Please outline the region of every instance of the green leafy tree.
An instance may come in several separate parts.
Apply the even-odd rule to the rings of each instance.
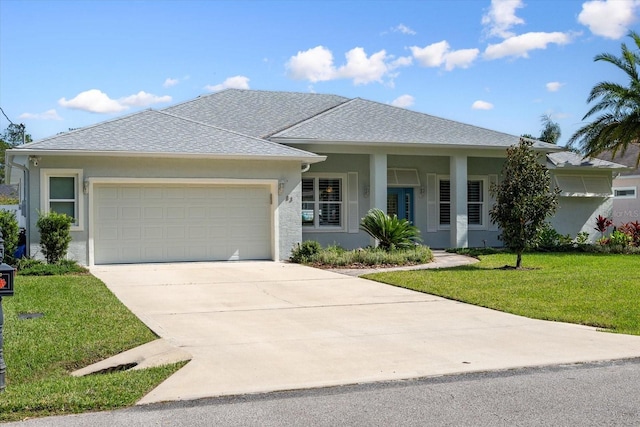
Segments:
[[[378,241],[381,248],[385,250],[401,249],[415,246],[417,242],[421,241],[419,229],[411,224],[407,219],[399,219],[396,215],[390,216],[379,209],[373,207],[361,221],[360,228]]]
[[[544,225],[546,218],[555,212],[558,202],[559,189],[552,190],[549,172],[539,160],[538,155],[532,148],[532,142],[522,139],[519,144],[507,148],[507,157],[502,172],[501,181],[497,184],[492,185],[490,192],[496,201],[490,211],[490,217],[492,222],[499,225],[501,229],[500,238],[508,248],[517,254],[516,268],[521,268],[523,251],[534,244],[539,232]]]
[[[556,144],[559,139],[561,135],[561,130],[559,124],[553,121],[550,115],[546,114],[541,116],[542,125],[543,125],[542,131],[540,136],[538,139],[547,143]]]
[[[623,155],[630,145],[638,145],[640,140],[640,35],[633,31],[628,34],[635,44],[631,49],[625,43],[621,43],[621,55],[617,56],[607,53],[598,54],[593,61],[602,61],[613,65],[626,74],[628,85],[624,85],[608,81],[600,82],[593,87],[587,99],[587,103],[596,102],[582,119],[595,118],[594,121],[578,129],[569,140],[569,145],[577,145],[585,156],[595,156],[609,150],[615,156],[619,150]],[[640,154],[636,164],[640,164]]]
[[[11,123],[0,136],[0,182],[5,182],[5,151],[23,143],[23,142],[31,142],[32,140],[31,136],[25,133],[25,127],[21,123],[20,125]]]

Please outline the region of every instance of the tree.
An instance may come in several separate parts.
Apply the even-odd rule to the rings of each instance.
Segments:
[[[559,139],[561,135],[561,131],[560,127],[558,123],[554,122],[549,114],[541,115],[541,121],[543,126],[541,134],[538,139],[547,143],[556,144]]]
[[[533,245],[537,236],[547,217],[554,213],[557,207],[559,189],[551,190],[551,181],[549,172],[543,164],[539,162],[538,155],[532,148],[532,142],[522,139],[519,144],[508,148],[506,161],[503,167],[501,181],[491,186],[490,191],[496,201],[490,212],[491,221],[500,226],[501,230],[500,238],[508,248],[517,254],[516,268],[521,268],[522,260],[522,254],[525,249]]]
[[[640,61],[640,35],[632,30],[629,34],[635,45],[632,49],[628,48],[625,43],[621,43],[621,55],[617,56],[607,53],[603,53],[595,56],[594,61],[603,61],[617,67],[626,74],[629,81],[628,86],[608,81],[600,82],[593,87],[587,99],[588,103],[595,102],[594,106],[584,115],[583,120],[594,116],[595,120],[577,130],[569,140],[569,145],[578,145],[584,156],[595,156],[609,150],[614,157],[619,150],[623,155],[629,146],[640,144],[640,77],[639,73]],[[635,164],[640,164],[640,154]]]
[[[25,126],[21,124],[19,125],[11,123],[0,136],[0,182],[5,182],[5,151],[23,143],[32,141],[31,135],[25,133]]]

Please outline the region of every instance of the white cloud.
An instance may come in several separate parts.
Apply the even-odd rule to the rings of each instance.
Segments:
[[[74,99],[67,100],[64,96],[57,103],[63,107],[97,113],[114,113],[121,112],[128,109],[132,106],[137,107],[142,107],[158,103],[170,102],[173,99],[169,96],[158,96],[141,91],[136,94],[121,98],[118,100],[111,99],[107,94],[97,89],[93,89],[79,93]]]
[[[307,80],[313,83],[338,79],[352,79],[354,84],[358,85],[376,82],[382,82],[384,77],[395,77],[389,73],[398,67],[411,65],[412,57],[401,57],[394,60],[392,56],[388,56],[384,49],[368,56],[362,47],[353,48],[345,54],[346,63],[339,67],[334,66],[333,53],[322,45],[305,51],[301,51],[296,55],[290,58],[286,65],[289,77],[298,80]]]
[[[463,49],[449,52],[445,56],[445,70],[450,71],[457,67],[460,68],[468,68],[477,57],[480,51],[474,48],[475,49]]]
[[[472,105],[471,108],[475,110],[490,110],[494,108],[494,105],[488,102],[480,100],[476,100]]]
[[[24,113],[19,116],[20,119],[26,119],[47,120],[62,120],[62,117],[60,117],[55,109],[50,109],[42,113]]]
[[[382,82],[382,77],[387,73],[388,68],[385,62],[386,56],[386,51],[382,50],[367,57],[366,53],[362,47],[356,47],[345,54],[347,60],[346,64],[337,69],[337,75],[340,77],[353,79],[355,85],[363,84],[367,84],[375,81]]]
[[[402,23],[397,26],[392,28],[391,31],[395,32],[399,32],[403,34],[412,35],[418,34],[415,31]]]
[[[546,88],[549,92],[557,92],[561,87],[565,85],[564,83],[556,82],[549,82],[545,84]]]
[[[215,85],[206,85],[204,89],[211,91],[218,91],[231,88],[236,89],[249,89],[249,78],[245,76],[237,75],[239,76],[228,77],[223,83]]]
[[[515,25],[524,24],[524,20],[516,16],[516,9],[524,7],[522,0],[492,0],[490,9],[482,18],[482,24],[486,26],[489,36],[498,36],[504,38],[508,38],[514,36],[514,33],[508,31]]]
[[[288,68],[290,77],[296,80],[308,80],[314,83],[320,81],[326,81],[335,78],[335,69],[333,63],[333,55],[331,51],[323,46],[318,46],[306,51],[300,51],[287,62],[286,67]]]
[[[414,105],[415,98],[413,96],[406,94],[400,96],[391,102],[391,105],[398,107],[405,108],[409,107],[413,105]]]
[[[462,68],[468,68],[479,54],[479,49],[463,49],[452,51],[448,42],[444,40],[427,46],[423,48],[415,46],[409,47],[412,53],[420,65],[427,67],[438,67],[444,65],[446,70],[450,71],[457,67]]]
[[[72,99],[68,100],[63,97],[58,101],[59,105],[68,108],[82,110],[97,113],[115,113],[123,111],[129,108],[115,100],[111,99],[103,92],[97,89],[93,89],[80,93]]]
[[[627,34],[629,28],[636,20],[635,11],[640,5],[640,1],[636,0],[628,1],[614,0],[594,0],[583,3],[582,10],[578,16],[578,21],[589,28],[592,33],[596,35],[611,39],[618,39]]]
[[[407,57],[400,57],[392,61],[388,64],[388,69],[393,70],[399,67],[410,66],[413,62],[413,57],[409,56],[405,56]]]
[[[177,85],[179,83],[179,79],[177,79],[167,78],[163,84],[163,87],[167,88],[170,87]]]
[[[449,49],[449,45],[447,41],[444,40],[427,46],[423,48],[415,46],[410,47],[411,52],[421,65],[427,67],[438,67],[444,63],[444,58],[446,53]]]
[[[563,45],[571,42],[571,35],[566,33],[558,32],[531,32],[520,35],[511,37],[498,44],[490,44],[486,49],[484,53],[484,58],[490,60],[510,56],[527,58],[529,51],[539,49],[546,49],[548,44],[554,44]]]
[[[141,91],[136,94],[121,98],[117,101],[122,105],[128,107],[132,106],[137,107],[145,107],[153,104],[170,102],[172,99],[172,97],[167,95],[165,96],[158,96],[144,92],[145,91]]]

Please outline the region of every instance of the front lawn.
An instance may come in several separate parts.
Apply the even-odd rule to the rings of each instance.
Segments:
[[[70,376],[70,372],[126,350],[156,339],[155,335],[127,309],[119,301],[97,278],[87,274],[39,277],[17,275],[15,283],[15,296],[2,298],[5,317],[4,330],[4,356],[7,367],[7,388],[0,396],[0,421],[13,421],[31,417],[112,409],[133,404],[178,369],[181,364],[143,370],[120,372],[78,378]],[[43,317],[25,318],[29,315],[39,316]]]
[[[448,269],[386,272],[365,275],[366,278],[451,299],[528,317],[594,326],[620,333],[640,335],[640,257],[636,255],[569,253],[526,253],[523,258],[523,266],[527,270],[499,269],[504,266],[514,264],[515,254],[484,255],[479,257],[481,261],[476,264]]]

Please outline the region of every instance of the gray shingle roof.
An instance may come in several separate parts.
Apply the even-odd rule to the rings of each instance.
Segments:
[[[34,142],[16,148],[21,149],[93,152],[98,153],[120,152],[195,155],[301,157],[319,160],[321,156],[278,144],[302,139],[307,140],[342,142],[346,144],[394,143],[456,147],[503,148],[518,143],[519,137],[359,98],[350,99],[335,95],[230,89],[194,99],[159,111],[148,110]],[[558,150],[557,146],[537,141],[533,146],[548,151]]]
[[[547,158],[551,164],[551,167],[558,168],[567,168],[571,169],[584,167],[587,168],[610,169],[617,169],[621,170],[627,168],[624,165],[608,161],[595,158],[585,158],[581,155],[568,151],[564,151],[547,154]]]
[[[272,137],[282,142],[286,139],[316,139],[320,141],[338,141],[362,143],[402,143],[444,145],[453,146],[506,147],[519,143],[519,137],[466,124],[367,100],[357,98],[276,134]],[[537,142],[533,145],[538,148],[557,149],[554,145]]]
[[[268,141],[178,117],[163,111],[146,110],[140,112],[88,127],[61,134],[17,147],[15,149],[46,150],[68,150],[75,151],[180,154],[198,155],[249,156],[312,158],[319,156],[307,152]]]
[[[266,138],[273,134],[334,107],[350,99],[339,96],[309,93],[279,92],[248,90],[229,89],[216,93],[199,97],[193,100],[164,109],[164,111],[183,117],[260,138]]]
[[[638,165],[638,160],[640,156],[640,144],[630,144],[624,154],[618,151],[614,157],[611,152],[605,152],[597,157],[604,160],[610,160],[624,165],[630,168],[630,170],[621,174],[624,175],[640,175],[640,168]]]

